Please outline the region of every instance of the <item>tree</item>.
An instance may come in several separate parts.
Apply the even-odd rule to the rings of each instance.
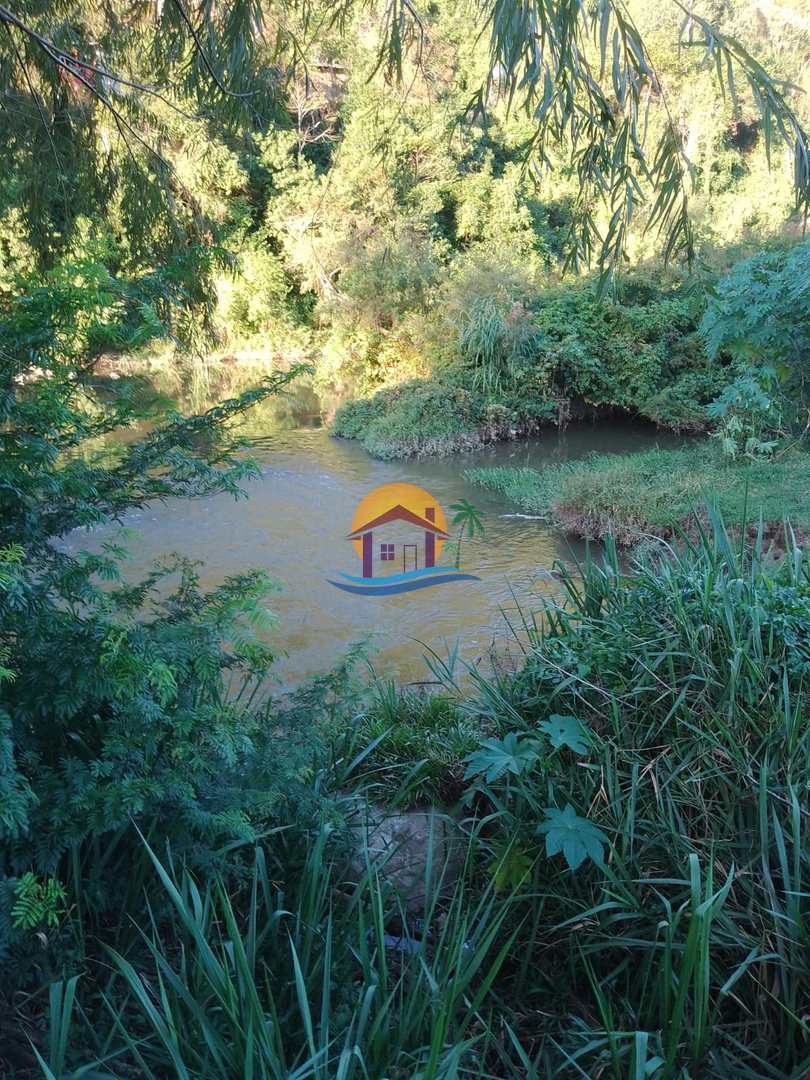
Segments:
[[[137,340],[142,300],[119,294],[117,281],[87,282],[76,267],[66,278],[11,301],[0,296],[0,910],[5,876],[31,870],[52,873],[68,849],[78,858],[87,845],[113,830],[127,831],[132,817],[161,818],[167,834],[178,825],[178,840],[243,834],[254,811],[265,816],[274,796],[233,794],[222,780],[228,768],[247,763],[262,742],[262,717],[250,703],[274,656],[251,632],[265,617],[266,574],[258,571],[233,576],[207,594],[200,589],[195,565],[175,556],[136,583],[122,580],[122,547],[110,536],[101,553],[71,552],[59,541],[76,528],[115,523],[128,510],[154,500],[224,491],[239,496],[241,481],[256,469],[235,452],[242,445],[228,427],[257,400],[282,391],[301,369],[273,375],[259,387],[193,418],[166,417],[152,409],[153,431],[100,460],[87,452],[87,442],[143,420],[145,411],[121,389],[111,397],[93,371],[93,360],[106,343]],[[242,685],[246,693],[229,695],[225,675]]]
[[[714,359],[722,352],[728,353],[735,361],[783,366],[806,384],[810,371],[810,241],[806,240],[790,250],[764,251],[737,263],[718,283],[703,318],[701,329],[709,355]]]
[[[205,114],[231,124],[247,117],[261,129],[266,123],[270,68],[280,79],[307,62],[307,45],[332,27],[342,27],[352,15],[366,10],[378,18],[378,66],[391,78],[401,78],[406,60],[418,63],[425,38],[425,25],[412,0],[389,0],[381,7],[369,0],[340,0],[336,3],[290,0],[267,10],[256,0],[238,0],[226,5],[165,0],[153,8],[132,6],[120,14],[102,6],[89,15],[79,0],[64,0],[43,10],[36,0],[18,0],[0,9],[0,77],[6,95],[30,122],[37,114],[54,149],[65,126],[56,123],[58,108],[73,113],[72,134],[80,137],[87,128],[75,114],[98,108],[107,112],[131,153],[140,148],[155,182],[177,188],[168,163],[142,126],[151,105],[182,111],[186,99]],[[596,261],[607,277],[626,255],[628,230],[644,207],[647,228],[661,235],[664,256],[693,255],[695,246],[689,212],[692,169],[677,122],[672,116],[653,56],[622,0],[600,0],[588,5],[559,0],[492,0],[471,7],[476,31],[489,34],[491,63],[487,78],[472,94],[468,117],[483,118],[495,100],[505,99],[534,118],[535,132],[526,156],[535,169],[549,165],[553,150],[566,149],[579,185],[567,245],[567,263],[574,268]],[[669,0],[683,15],[679,46],[700,52],[736,111],[745,93],[758,111],[768,152],[781,139],[792,148],[797,208],[805,214],[810,206],[810,158],[807,135],[787,96],[790,90],[775,80],[749,52],[679,0]],[[133,75],[133,54],[149,57],[149,80]],[[653,136],[647,121],[651,104],[664,118]],[[597,210],[609,212],[608,228],[601,230]],[[7,154],[20,141],[6,140]],[[132,48],[141,37],[149,48]]]

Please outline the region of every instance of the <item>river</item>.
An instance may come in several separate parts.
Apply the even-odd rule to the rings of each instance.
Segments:
[[[201,562],[202,585],[215,586],[228,575],[256,567],[266,569],[281,586],[267,601],[278,622],[268,637],[281,653],[275,672],[281,685],[292,686],[336,663],[351,645],[367,639],[377,671],[405,682],[430,678],[423,659],[426,644],[441,654],[459,642],[461,655],[469,662],[487,663],[493,649],[501,656],[517,655],[519,648],[508,626],[521,622],[513,596],[519,596],[522,616],[530,619],[542,596],[558,589],[548,572],[556,561],[582,554],[583,548],[543,522],[520,517],[502,497],[465,482],[462,471],[478,465],[540,466],[585,456],[594,451],[619,453],[682,442],[650,426],[628,421],[572,424],[562,432],[550,427],[540,436],[451,457],[384,462],[370,458],[357,443],[333,438],[314,418],[292,418],[288,411],[267,402],[252,412],[242,426],[262,475],[247,485],[248,498],[236,501],[225,494],[192,501],[176,500],[127,513],[122,525],[135,532],[125,539],[131,557],[123,564],[127,579],[138,579],[157,557],[176,551]],[[373,487],[398,480],[425,487],[444,508],[464,497],[482,511],[485,536],[462,544],[462,565],[480,578],[399,595],[366,597],[344,593],[327,582],[339,572],[360,573],[357,557],[347,537],[356,504]],[[70,536],[70,549],[96,550],[112,531],[108,528]]]

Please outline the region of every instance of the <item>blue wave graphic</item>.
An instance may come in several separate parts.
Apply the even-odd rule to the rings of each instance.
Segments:
[[[409,581],[424,577],[430,577],[440,574],[458,575],[462,572],[453,567],[437,567],[427,567],[399,574],[386,575],[382,578],[372,579],[350,575],[339,571],[340,576],[349,581],[366,586],[371,582],[382,584],[391,584],[403,581]]]
[[[481,580],[478,576],[457,571],[451,571],[437,574],[431,567],[426,576],[425,569],[401,575],[393,575],[380,580],[375,584],[370,583],[369,579],[357,578],[343,574],[348,580],[343,582],[327,579],[329,583],[346,592],[362,595],[390,595],[417,590],[453,581],[470,580]]]

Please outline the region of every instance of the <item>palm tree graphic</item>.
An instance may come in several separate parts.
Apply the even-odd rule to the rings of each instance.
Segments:
[[[456,511],[451,524],[459,526],[459,531],[455,565],[456,569],[460,569],[460,554],[462,540],[466,534],[471,540],[477,535],[483,535],[484,531],[480,511],[465,498],[459,502],[451,505],[449,509]]]

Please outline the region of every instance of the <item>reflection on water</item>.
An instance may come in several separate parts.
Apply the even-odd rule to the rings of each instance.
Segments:
[[[620,422],[572,425],[562,433],[551,428],[539,438],[503,444],[470,454],[390,463],[372,460],[356,443],[331,438],[321,427],[291,422],[289,412],[272,403],[253,411],[242,426],[262,475],[247,486],[249,499],[236,501],[224,494],[196,501],[174,501],[127,514],[123,524],[138,531],[127,543],[132,555],[124,569],[129,578],[139,577],[156,557],[177,551],[202,562],[201,579],[203,586],[217,585],[227,575],[255,567],[266,568],[283,588],[269,597],[269,605],[280,621],[270,637],[287,654],[279,663],[278,674],[289,685],[328,667],[352,644],[370,636],[378,650],[375,667],[404,681],[426,679],[423,642],[440,652],[460,638],[462,655],[469,659],[487,656],[493,645],[504,651],[511,639],[506,620],[517,615],[513,591],[527,616],[539,608],[539,598],[557,588],[547,573],[556,559],[570,559],[571,547],[563,535],[539,521],[519,517],[501,497],[464,482],[462,470],[477,465],[539,465],[583,456],[593,451],[624,452],[675,442],[648,426]],[[481,579],[400,595],[369,597],[346,594],[326,583],[337,572],[360,573],[359,561],[346,538],[356,503],[374,486],[396,480],[425,486],[445,508],[462,498],[470,499],[484,515],[485,537],[463,542],[461,565]],[[96,549],[110,530],[75,534],[70,539],[70,548]]]

